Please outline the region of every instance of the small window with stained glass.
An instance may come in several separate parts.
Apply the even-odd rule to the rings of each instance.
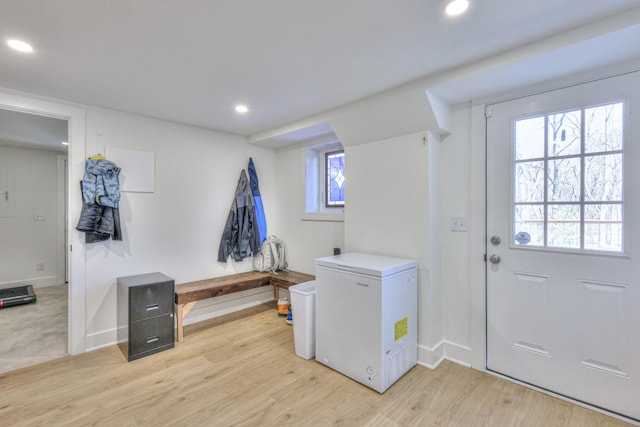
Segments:
[[[325,153],[325,207],[345,207],[345,173],[344,150]]]

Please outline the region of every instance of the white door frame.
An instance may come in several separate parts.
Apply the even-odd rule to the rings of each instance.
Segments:
[[[78,221],[82,205],[82,198],[79,183],[84,174],[84,162],[86,154],[85,135],[85,109],[79,106],[65,104],[37,98],[31,98],[7,89],[0,89],[0,109],[5,109],[67,120],[69,125],[68,174],[69,178],[67,186],[69,200],[67,204],[68,218],[67,223],[69,247],[69,263],[68,267],[69,277],[68,354],[78,354],[86,351],[86,314],[85,297],[86,293],[85,272],[85,246],[81,238],[82,234],[74,229]]]
[[[56,226],[56,284],[62,284],[68,281],[67,268],[68,266],[66,254],[67,246],[65,232],[66,231],[68,198],[66,193],[67,179],[67,167],[66,167],[68,156],[67,154],[61,154],[57,156],[57,210],[58,220]]]
[[[481,371],[486,371],[486,353],[487,347],[486,324],[487,315],[486,310],[486,290],[487,282],[485,257],[486,249],[486,133],[485,104],[472,106],[471,111],[470,182],[470,210],[474,215],[470,215],[469,230],[470,277],[471,325],[471,367]]]

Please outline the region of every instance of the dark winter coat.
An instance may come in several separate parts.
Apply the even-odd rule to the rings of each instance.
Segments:
[[[253,196],[251,191],[245,170],[243,169],[239,178],[235,193],[234,199],[230,209],[219,247],[218,262],[226,262],[231,254],[236,262],[248,257],[257,255],[259,251],[259,233],[256,221]]]
[[[120,222],[119,208],[114,208],[100,205],[96,203],[87,203],[83,198],[83,205],[79,221],[76,229],[85,233],[85,243],[92,243],[104,241],[110,239],[121,241],[122,237]]]

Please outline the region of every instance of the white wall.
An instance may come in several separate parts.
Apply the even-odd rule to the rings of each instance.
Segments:
[[[247,167],[249,157],[253,157],[259,177],[267,220],[270,225],[276,216],[276,164],[274,152],[247,144],[243,137],[98,108],[88,107],[86,119],[86,156],[105,152],[105,147],[115,147],[152,152],[155,156],[155,193],[123,193],[120,208],[124,240],[86,244],[86,298],[87,350],[115,343],[117,338],[116,277],[159,271],[173,278],[180,283],[252,270],[251,261],[218,263],[217,258],[219,244],[241,170]],[[272,299],[272,290],[266,289],[200,302],[187,316],[185,323],[191,322]]]
[[[470,211],[470,164],[471,132],[471,115],[469,107],[459,107],[452,110],[451,119],[453,132],[440,144],[441,164],[439,178],[441,193],[440,204],[437,208],[437,214],[440,215],[442,227],[440,228],[441,281],[443,297],[443,324],[446,343],[445,357],[466,365],[471,364],[471,302],[470,267],[470,233],[475,222],[473,220],[478,213]],[[467,232],[451,232],[450,221],[452,216],[463,216],[466,220]],[[476,281],[476,285],[483,286],[480,281]]]
[[[57,232],[59,223],[57,181],[57,157],[63,153],[37,149],[0,145],[0,174],[11,177],[8,198],[9,209],[0,212],[0,287],[22,284],[31,284],[35,286],[47,286],[64,283],[64,271],[59,271],[57,260],[58,248]],[[44,214],[44,220],[35,222],[34,217],[35,212]],[[44,270],[39,272],[36,266],[40,263],[44,264]],[[5,198],[4,190],[0,197]]]
[[[269,226],[268,232],[282,237],[288,248],[290,269],[310,274],[315,274],[315,258],[333,255],[333,247],[344,249],[344,222],[301,220],[305,209],[306,155],[306,147],[294,147],[281,150],[277,153],[275,166],[277,170],[277,190],[275,194],[276,204],[275,215],[277,219],[274,227]],[[347,169],[350,167],[347,159]]]
[[[438,254],[431,249],[436,246],[438,219],[433,217],[431,211],[437,201],[436,175],[439,143],[433,136],[424,132],[345,148],[348,183],[346,190],[345,227],[345,245],[348,252],[365,252],[414,259],[418,261],[419,275],[418,331],[419,361],[428,366],[436,365],[442,356],[441,286],[438,282]]]

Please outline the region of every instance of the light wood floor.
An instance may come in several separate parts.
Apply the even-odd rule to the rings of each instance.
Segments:
[[[68,342],[67,338],[68,308],[68,285],[60,285],[34,288],[37,298],[36,303],[4,308],[0,310],[0,373],[51,360],[67,355]]]
[[[312,360],[306,361],[296,356],[293,349],[292,329],[276,313],[272,305],[263,305],[250,310],[190,326],[185,329],[185,340],[173,349],[128,363],[117,345],[77,356],[69,356],[39,365],[0,375],[0,424],[18,426],[193,426],[529,426],[621,426],[625,423],[474,370],[446,361],[435,370],[417,366],[381,395]]]

